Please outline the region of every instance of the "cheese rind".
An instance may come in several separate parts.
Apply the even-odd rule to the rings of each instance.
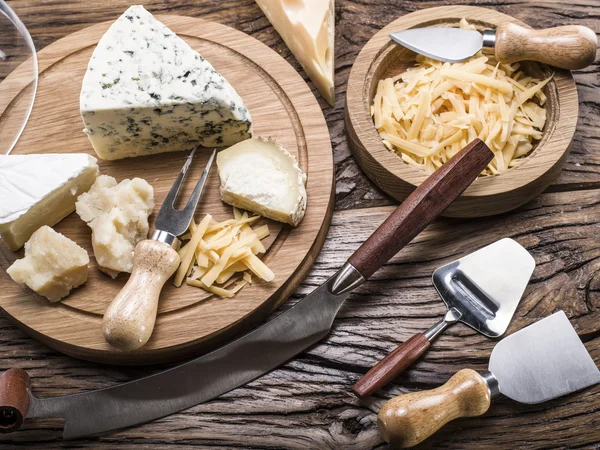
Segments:
[[[14,262],[7,270],[10,277],[18,283],[23,283],[36,292],[52,302],[57,302],[69,294],[71,290],[83,284],[87,279],[87,266],[90,260],[87,252],[73,241],[47,226],[43,226],[32,235],[30,240],[25,244],[25,257]]]
[[[86,132],[99,158],[111,160],[171,151],[188,150],[197,144],[207,147],[232,145],[251,136],[251,117],[241,98],[227,80],[215,70],[211,64],[141,6],[132,6],[114,22],[99,42],[90,60],[83,82],[80,97],[80,108]]]
[[[272,139],[254,138],[242,142],[218,153],[217,158],[218,170],[221,182],[220,187],[221,198],[224,202],[236,207],[254,212],[268,218],[295,226],[301,222],[305,214],[307,198],[305,186],[306,176],[301,170],[295,157]]]
[[[147,238],[149,227],[148,218],[154,208],[154,194],[152,186],[142,179],[138,178],[122,180],[118,185],[115,178],[102,174],[88,192],[80,196],[76,204],[76,212],[88,225],[92,230],[92,244],[96,260],[100,269],[114,278],[121,272],[131,272],[133,267],[133,252],[137,243]]]
[[[52,226],[74,211],[77,197],[88,190],[95,181],[99,173],[95,158],[86,154],[31,154],[27,155],[0,155],[0,234],[11,250],[15,251],[22,247],[35,231],[44,225]]]
[[[256,2],[300,63],[321,94],[330,105],[334,105],[334,0],[294,0],[290,1],[274,0],[256,0]]]

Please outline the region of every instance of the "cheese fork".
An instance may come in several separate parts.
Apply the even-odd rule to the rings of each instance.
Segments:
[[[162,287],[178,268],[180,260],[177,250],[180,244],[178,237],[187,231],[195,212],[215,156],[216,149],[212,154],[185,207],[179,210],[175,209],[174,203],[178,196],[183,181],[195,155],[196,148],[194,148],[185,163],[162,205],[155,222],[155,230],[151,239],[144,240],[135,245],[133,269],[128,281],[109,306],[103,318],[103,331],[106,341],[116,348],[129,351],[138,349],[147,343],[152,333],[156,319],[158,303]]]

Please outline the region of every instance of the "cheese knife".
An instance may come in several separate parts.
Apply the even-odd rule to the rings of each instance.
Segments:
[[[548,401],[600,383],[600,372],[563,311],[559,311],[505,338],[496,345],[491,354],[488,370],[482,374],[470,369],[464,369],[456,373],[446,384],[433,390],[409,393],[394,398],[385,403],[378,414],[378,426],[385,441],[399,447],[411,447],[420,443],[450,421],[460,417],[475,417],[484,414],[489,408],[492,400],[501,394],[520,403],[535,404]]]
[[[133,270],[127,282],[108,307],[103,318],[103,333],[107,342],[119,349],[128,351],[137,350],[147,343],[153,331],[156,319],[159,297],[165,282],[170,278],[180,265],[180,258],[177,250],[180,245],[179,237],[187,231],[195,212],[216,153],[214,149],[185,207],[177,211],[174,206],[182,184],[196,152],[195,147],[186,160],[183,167],[162,204],[154,224],[155,230],[151,238],[139,242],[134,249]]]
[[[438,60],[452,63],[464,61],[480,51],[494,54],[496,60],[502,63],[510,63],[527,60],[533,60],[564,69],[574,70],[585,68],[594,62],[596,55],[597,37],[594,31],[584,26],[572,25],[539,30],[532,30],[513,23],[503,23],[494,30],[488,29],[481,32],[456,28],[444,28],[434,27],[410,29],[391,33],[390,37],[395,42],[419,54]]]
[[[27,373],[20,369],[10,369],[0,376],[0,432],[10,432],[18,429],[26,418],[59,417],[65,420],[63,438],[68,439],[97,434],[154,420],[207,401],[249,382],[270,371],[317,342],[328,334],[337,313],[351,291],[360,285],[418,234],[473,182],[495,155],[482,141],[477,139],[459,152],[423,182],[375,231],[348,260],[340,270],[314,291],[285,312],[240,338],[210,353],[160,373],[119,385],[99,390],[54,398],[37,398],[32,394]]]
[[[460,321],[486,336],[493,338],[501,336],[507,329],[535,268],[535,260],[520,244],[510,238],[504,238],[459,259],[436,269],[431,280],[448,309],[444,317],[425,332],[416,334],[398,347],[368,371],[353,387],[353,391],[360,397],[369,395],[389,382],[415,362],[430,346],[432,341],[438,337],[447,327]]]

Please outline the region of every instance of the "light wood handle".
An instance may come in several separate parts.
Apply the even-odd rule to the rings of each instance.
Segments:
[[[510,63],[519,61],[530,60],[536,61],[564,69],[574,70],[585,68],[594,62],[596,57],[597,37],[593,30],[586,27],[573,25],[539,30],[531,30],[512,23],[507,23],[498,26],[496,31],[495,56],[498,61]]]
[[[430,346],[430,340],[422,333],[418,333],[410,338],[394,350],[369,370],[352,388],[355,393],[360,397],[368,396],[391,381],[415,362]]]
[[[178,253],[168,245],[161,242],[150,240],[143,240],[135,248],[132,274],[126,284],[109,306],[104,316],[103,323],[104,338],[113,346],[123,350],[135,350],[141,348],[150,339],[155,323],[160,293],[164,284],[178,268],[180,261]]]
[[[30,387],[30,379],[27,373],[21,369],[9,369],[0,376],[0,433],[9,433],[15,431],[21,427],[24,421],[28,411],[30,400],[28,391]]]
[[[463,369],[457,373],[444,385],[432,390],[412,393],[399,396],[392,399],[385,403],[379,413],[377,420],[379,429],[385,441],[395,446],[404,448],[416,445],[432,435],[448,422],[457,418],[479,416],[485,413],[489,408],[491,400],[491,393],[483,377],[473,370],[469,369]]]
[[[398,207],[353,254],[348,260],[366,280],[369,277],[407,244],[441,213],[470,185],[493,158],[494,154],[481,140],[475,139],[432,174],[403,201]]]

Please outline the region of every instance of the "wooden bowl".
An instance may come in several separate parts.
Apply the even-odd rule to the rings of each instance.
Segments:
[[[455,26],[463,17],[481,29],[494,28],[502,23],[511,22],[527,26],[521,22],[507,15],[486,8],[463,6],[443,6],[415,12],[397,19],[381,30],[367,43],[358,56],[352,68],[348,83],[345,116],[345,122],[351,148],[358,163],[370,179],[384,191],[397,200],[402,201],[427,178],[427,174],[405,163],[395,154],[385,147],[373,123],[370,112],[378,81],[401,73],[414,65],[415,53],[392,42],[388,35],[392,32],[416,27]],[[542,137],[530,154],[517,166],[498,176],[479,177],[443,214],[452,217],[481,217],[509,211],[529,201],[542,192],[558,175],[569,151],[578,116],[578,100],[575,82],[570,72],[551,68],[534,62],[524,62],[520,64],[526,73],[544,79],[554,72],[554,78],[545,86],[547,118]]]

